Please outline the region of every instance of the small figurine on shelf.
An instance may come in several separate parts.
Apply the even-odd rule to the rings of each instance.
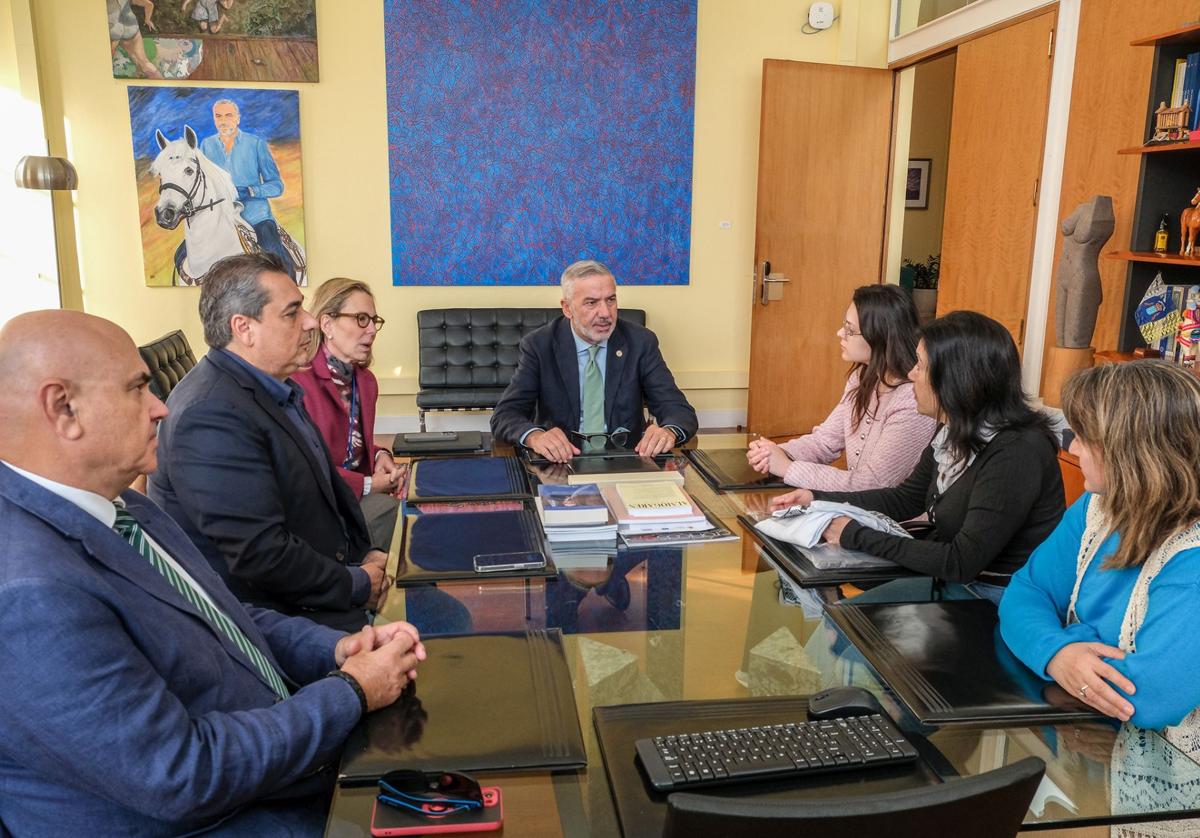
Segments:
[[[1180,248],[1180,255],[1193,256],[1193,248],[1197,235],[1200,230],[1200,207],[1200,187],[1196,193],[1191,200],[1191,207],[1183,209],[1180,216],[1181,241]]]
[[[1191,107],[1188,103],[1176,108],[1168,108],[1165,102],[1161,102],[1155,113],[1155,130],[1149,142],[1154,143],[1177,142],[1186,142],[1190,139],[1188,127],[1191,123]]]
[[[1194,366],[1200,342],[1200,286],[1192,286],[1188,292],[1188,301],[1181,315],[1177,329],[1177,343],[1179,347],[1179,362],[1183,365],[1189,367]]]
[[[1168,214],[1163,213],[1158,229],[1155,235],[1155,239],[1153,251],[1157,254],[1164,255],[1167,253],[1169,244],[1168,219]]]

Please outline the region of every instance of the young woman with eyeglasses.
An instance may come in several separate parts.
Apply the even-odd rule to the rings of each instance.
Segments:
[[[1022,390],[1019,357],[1010,333],[996,321],[976,312],[956,311],[935,320],[923,327],[915,364],[910,373],[918,411],[942,424],[913,471],[897,487],[854,492],[795,490],[772,500],[773,508],[808,504],[814,499],[842,502],[883,513],[900,522],[927,520],[931,529],[920,539],[883,533],[839,516],[823,532],[823,540],[884,558],[930,577],[968,586],[968,592],[953,591],[950,596],[981,596],[998,602],[1013,573],[1022,567],[1035,547],[1051,533],[1064,513],[1064,493],[1057,458],[1058,444],[1044,416],[1029,406]]]
[[[844,394],[829,416],[810,433],[779,445],[763,438],[750,443],[747,460],[758,472],[775,474],[790,485],[819,490],[855,490],[895,486],[910,473],[934,432],[936,420],[918,413],[912,385],[907,376],[914,363],[918,326],[916,310],[908,294],[897,286],[876,284],[856,288],[839,332],[843,360],[852,364]],[[830,465],[844,453],[847,468]]]
[[[395,463],[389,450],[374,445],[373,430],[379,384],[370,369],[373,344],[385,321],[377,315],[373,296],[366,282],[336,277],[323,283],[316,291],[310,308],[318,323],[315,352],[310,366],[293,374],[292,379],[303,388],[305,407],[321,434],[345,482],[359,496],[363,512],[377,544],[389,544],[399,501],[393,496],[402,487],[407,471]]]

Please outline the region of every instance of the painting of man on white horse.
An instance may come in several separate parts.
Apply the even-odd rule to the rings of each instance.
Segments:
[[[293,91],[236,91],[243,107],[254,115],[256,134],[245,134],[238,129],[241,110],[221,89],[161,88],[130,88],[131,118],[135,131],[144,130],[149,143],[134,133],[142,235],[148,285],[200,285],[213,264],[225,256],[262,250],[277,253],[298,285],[307,285],[299,163],[298,100]],[[193,125],[212,124],[214,120],[217,132],[202,141]],[[269,97],[290,97],[290,102]]]
[[[156,138],[160,151],[149,171],[159,178],[159,198],[154,211],[156,223],[165,230],[174,230],[183,222],[185,238],[175,255],[175,274],[183,285],[199,285],[214,262],[227,256],[261,249],[255,229],[243,219],[241,211],[243,205],[229,173],[208,159],[200,149],[196,134],[190,126],[185,126],[183,138],[170,141],[156,129]],[[280,228],[284,248],[288,249],[289,261],[298,268],[295,280],[304,285],[304,251]]]
[[[176,276],[185,285],[198,285],[215,262],[229,255],[258,250],[252,227],[244,221],[236,201],[236,190],[228,173],[207,159],[199,149],[196,135],[190,126],[185,126],[183,138],[170,141],[159,131],[155,133],[161,150],[149,170],[159,178],[159,198],[154,211],[156,223],[165,230],[174,230],[184,224],[184,258],[176,266]]]

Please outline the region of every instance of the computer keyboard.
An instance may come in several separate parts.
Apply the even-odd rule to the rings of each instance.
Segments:
[[[892,765],[914,761],[918,754],[888,717],[877,714],[834,719],[708,731],[640,739],[636,741],[637,754],[652,786],[659,792],[777,778]]]

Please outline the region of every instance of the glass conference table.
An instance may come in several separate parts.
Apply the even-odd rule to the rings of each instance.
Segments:
[[[475,774],[482,784],[501,787],[509,835],[618,836],[621,832],[592,721],[593,706],[662,701],[806,695],[829,686],[855,684],[873,691],[905,731],[922,733],[943,757],[930,766],[941,779],[978,774],[1034,755],[1046,761],[1046,777],[1025,819],[1025,829],[1048,829],[1152,820],[1200,812],[1200,768],[1156,733],[1089,723],[1000,729],[924,729],[896,702],[821,610],[821,601],[840,598],[838,588],[803,591],[799,597],[784,597],[778,573],[736,520],[738,514],[762,509],[774,492],[715,493],[691,468],[686,471],[686,489],[742,538],[738,541],[621,553],[610,571],[572,570],[552,580],[502,580],[438,585],[438,589],[462,605],[449,610],[468,617],[467,632],[484,633],[555,627],[561,628],[589,763],[580,772]],[[368,836],[374,788],[341,788],[335,792],[326,835]],[[426,639],[446,628],[460,634],[464,625],[439,626],[437,618],[407,607],[403,589],[394,589],[381,612],[381,620],[414,619]],[[702,435],[696,444],[704,449],[743,446],[745,435]],[[462,689],[478,691],[482,719],[487,717],[487,684],[464,684]]]

